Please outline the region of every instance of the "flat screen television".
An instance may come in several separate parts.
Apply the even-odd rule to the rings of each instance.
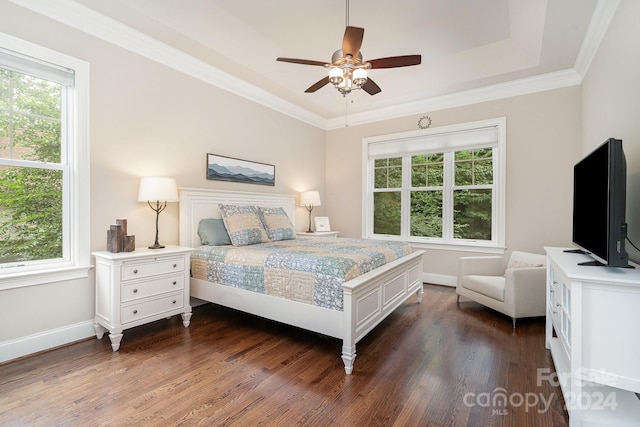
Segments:
[[[602,265],[612,267],[628,267],[628,255],[625,249],[625,241],[627,233],[627,225],[625,221],[626,197],[626,160],[622,145],[622,140],[610,138],[574,166],[573,223],[573,243],[592,257],[594,261],[581,264],[586,265]]]

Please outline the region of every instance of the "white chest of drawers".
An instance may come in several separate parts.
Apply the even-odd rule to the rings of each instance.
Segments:
[[[191,315],[191,307],[189,303],[189,276],[191,247],[168,246],[164,249],[154,249],[140,248],[132,252],[113,253],[104,251],[94,253],[96,269],[96,300],[94,324],[97,338],[102,339],[104,332],[108,330],[113,352],[119,349],[124,330],[130,328],[181,313],[184,326],[189,327]]]

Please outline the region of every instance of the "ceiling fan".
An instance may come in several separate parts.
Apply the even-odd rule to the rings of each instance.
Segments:
[[[396,68],[417,65],[421,64],[421,55],[409,55],[388,57],[364,61],[360,48],[363,40],[364,32],[363,28],[348,26],[348,3],[347,1],[347,24],[342,43],[342,49],[334,52],[330,63],[303,59],[278,57],[277,61],[316,66],[322,66],[329,69],[329,74],[305,90],[306,93],[312,93],[331,82],[344,97],[354,89],[361,89],[371,95],[381,92],[381,88],[367,76],[367,69]]]

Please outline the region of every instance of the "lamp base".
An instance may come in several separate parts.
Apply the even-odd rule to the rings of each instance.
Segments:
[[[161,249],[166,247],[164,245],[154,244],[154,245],[147,247],[150,249]]]

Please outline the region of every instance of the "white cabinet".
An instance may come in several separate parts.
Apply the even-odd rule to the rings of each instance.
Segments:
[[[189,327],[191,315],[191,308],[189,304],[189,273],[191,248],[172,246],[168,246],[164,249],[154,249],[140,248],[132,252],[113,253],[109,252],[94,252],[96,268],[96,301],[94,325],[98,339],[103,337],[104,332],[108,330],[113,352],[119,349],[124,330],[129,328],[181,313],[184,326]]]
[[[562,248],[545,248],[548,257],[547,286],[546,347],[550,350],[557,372],[557,379],[561,388],[570,419],[570,426],[640,426],[640,400],[636,394],[640,392],[640,268],[614,268],[577,265],[591,259],[587,255],[567,252]]]

